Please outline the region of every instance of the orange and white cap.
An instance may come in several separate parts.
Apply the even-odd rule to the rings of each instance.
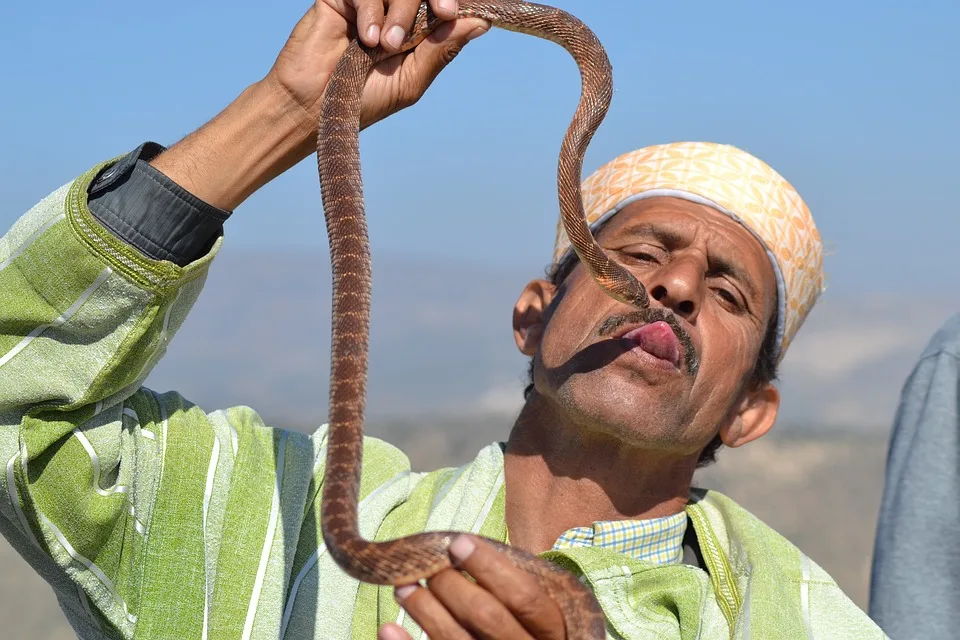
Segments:
[[[762,161],[740,149],[727,145],[699,142],[679,142],[648,147],[622,155],[597,170],[582,185],[585,212],[591,227],[595,228],[628,205],[640,199],[659,196],[677,197],[706,205],[734,218],[756,237],[768,254],[776,276],[778,292],[777,360],[780,360],[824,289],[823,250],[821,238],[808,208],[798,193],[783,177]],[[558,261],[571,247],[562,224],[558,225],[553,261]]]

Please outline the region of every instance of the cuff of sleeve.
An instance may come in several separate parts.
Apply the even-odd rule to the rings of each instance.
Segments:
[[[148,163],[166,149],[157,143],[147,142],[103,170],[92,182],[88,191],[88,207],[93,216],[115,235],[151,259],[169,261],[182,267],[204,256],[223,232],[223,224],[231,214],[195,197]]]

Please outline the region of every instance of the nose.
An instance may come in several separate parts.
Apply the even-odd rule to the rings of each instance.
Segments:
[[[650,296],[664,306],[691,323],[695,321],[702,306],[705,287],[705,266],[694,256],[679,257],[662,266],[647,279],[647,286]]]

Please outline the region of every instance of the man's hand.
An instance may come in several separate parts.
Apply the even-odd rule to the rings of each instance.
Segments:
[[[267,82],[274,82],[291,96],[314,121],[318,115],[325,87],[350,39],[360,34],[360,40],[369,46],[381,45],[388,51],[396,52],[411,28],[420,4],[420,0],[317,0],[296,26],[267,77]],[[451,61],[468,41],[485,32],[490,25],[478,19],[462,19],[444,23],[429,37],[412,51],[389,58],[374,69],[365,87],[360,126],[366,127],[417,101],[444,67]],[[439,17],[450,20],[456,17],[457,0],[430,0],[431,7]]]
[[[395,594],[399,603],[432,640],[463,640],[478,638],[485,640],[508,639],[563,640],[566,636],[561,610],[530,574],[518,569],[504,556],[482,541],[463,534],[450,545],[450,553],[455,569],[446,570],[429,579],[427,589],[416,585],[397,588]],[[412,640],[399,625],[386,624],[378,632],[378,640]],[[457,569],[469,574],[477,583],[472,582]]]
[[[152,165],[195,196],[220,209],[233,210],[258,189],[311,154],[316,148],[316,133],[323,96],[330,77],[354,33],[360,32],[366,45],[383,42],[388,50],[397,51],[391,44],[398,34],[401,42],[413,23],[420,0],[316,0],[295,28],[266,77],[251,86],[214,119],[151,161]],[[485,32],[490,26],[477,18],[447,21],[414,49],[387,58],[372,71],[362,98],[361,127],[366,127],[417,101],[440,72],[469,40]],[[429,0],[438,17],[455,17],[456,4],[450,9],[448,0]]]

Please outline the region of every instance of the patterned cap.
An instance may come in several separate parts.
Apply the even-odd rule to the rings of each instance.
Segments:
[[[699,142],[681,142],[648,147],[625,154],[600,168],[583,183],[584,208],[592,229],[628,205],[641,199],[658,196],[677,197],[709,206],[737,220],[759,240],[769,257],[776,276],[778,292],[777,357],[779,361],[824,289],[821,240],[810,211],[797,192],[786,180],[764,162],[733,146]],[[571,247],[561,222],[558,226],[554,257],[556,263]]]

